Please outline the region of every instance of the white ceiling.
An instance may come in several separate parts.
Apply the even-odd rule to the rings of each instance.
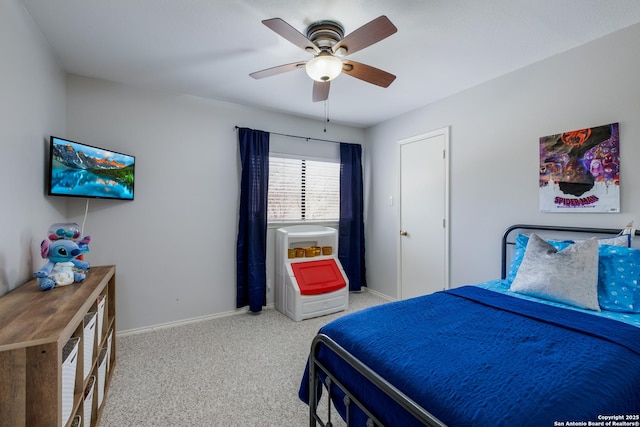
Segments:
[[[21,0],[59,58],[60,65],[68,72],[127,84],[151,87],[320,119],[325,117],[325,104],[311,102],[312,82],[302,69],[259,80],[249,77],[249,73],[283,64],[311,59],[311,55],[282,38],[261,23],[265,19],[279,17],[304,34],[311,21],[332,19],[343,23],[346,35],[380,15],[386,15],[399,30],[396,34],[348,57],[394,74],[398,77],[386,90],[343,74],[332,82],[327,109],[330,121],[364,127],[380,122],[571,48],[640,22],[640,0],[318,0],[314,1],[266,0]]]

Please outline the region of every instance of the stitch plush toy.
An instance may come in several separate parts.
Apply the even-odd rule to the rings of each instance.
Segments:
[[[49,240],[43,240],[41,243],[41,257],[49,260],[41,269],[33,274],[38,280],[40,289],[44,291],[52,289],[56,286],[62,286],[77,282],[83,281],[86,277],[85,273],[77,270],[85,270],[89,269],[89,263],[75,258],[89,250],[88,245],[90,241],[90,236],[86,236],[76,242],[80,235],[78,225],[74,223],[58,223],[52,225],[49,229]]]

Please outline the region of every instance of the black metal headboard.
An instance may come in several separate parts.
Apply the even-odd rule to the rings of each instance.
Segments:
[[[510,240],[515,231],[528,230],[533,232],[538,231],[547,231],[582,234],[597,235],[607,235],[614,236],[620,233],[622,229],[599,228],[579,227],[563,226],[541,225],[518,224],[510,226],[506,229],[503,235],[502,240],[501,278],[502,279],[506,279],[507,265],[507,247],[511,245],[515,245],[515,240]],[[640,237],[640,230],[636,230],[635,235]]]

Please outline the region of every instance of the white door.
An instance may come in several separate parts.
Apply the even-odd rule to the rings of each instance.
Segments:
[[[448,161],[449,129],[445,128],[434,132],[399,141],[399,210],[398,299],[405,299],[434,292],[448,288],[449,274],[448,261]]]

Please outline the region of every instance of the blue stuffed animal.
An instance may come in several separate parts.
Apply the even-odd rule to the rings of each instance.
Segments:
[[[85,271],[90,267],[89,263],[75,258],[89,251],[90,236],[86,236],[77,242],[75,240],[79,237],[79,233],[77,224],[53,224],[49,231],[49,240],[43,240],[41,243],[41,257],[49,260],[42,268],[33,274],[38,280],[40,289],[44,291],[52,289],[56,286],[63,286],[78,282],[82,282],[86,277]]]

